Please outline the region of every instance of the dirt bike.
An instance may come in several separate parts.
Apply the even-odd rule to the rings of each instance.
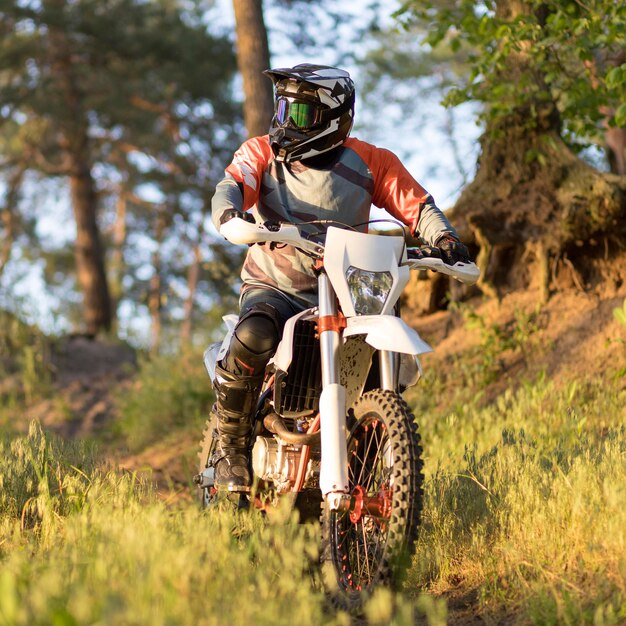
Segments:
[[[319,304],[288,319],[278,349],[270,362],[254,419],[255,428],[250,458],[256,489],[239,495],[261,510],[274,505],[280,497],[291,497],[304,518],[321,511],[321,575],[325,587],[339,606],[351,611],[359,608],[375,586],[397,582],[412,552],[419,528],[423,494],[422,453],[416,421],[400,392],[416,383],[421,373],[418,356],[432,350],[397,314],[397,304],[412,270],[432,269],[470,284],[476,281],[480,272],[474,263],[444,264],[436,248],[407,250],[404,236],[361,233],[347,227],[328,226],[323,245],[301,227],[293,224],[254,224],[236,217],[222,225],[221,234],[233,244],[293,245],[311,257],[318,276]],[[210,506],[217,496],[213,481],[213,463],[217,434],[215,421],[209,421],[201,446],[200,471],[196,478],[203,506]],[[228,332],[223,341],[208,347],[204,360],[212,381],[215,377],[215,364],[225,356],[238,317],[225,316]]]

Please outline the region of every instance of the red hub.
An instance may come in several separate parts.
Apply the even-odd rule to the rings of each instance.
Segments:
[[[392,507],[392,489],[383,487],[379,491],[375,496],[366,496],[364,488],[357,484],[352,493],[352,498],[349,515],[350,520],[353,524],[357,524],[363,516],[367,516],[376,518],[380,520],[386,520],[390,518]]]

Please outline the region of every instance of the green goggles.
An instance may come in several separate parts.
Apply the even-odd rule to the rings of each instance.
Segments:
[[[297,129],[309,129],[322,121],[322,109],[317,105],[313,103],[304,101],[298,101],[294,99],[281,96],[277,98],[275,108],[275,117],[276,121],[280,126],[284,126],[290,121]]]

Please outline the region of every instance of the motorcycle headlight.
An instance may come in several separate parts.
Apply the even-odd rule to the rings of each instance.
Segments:
[[[392,288],[393,284],[393,278],[390,272],[376,272],[364,270],[351,266],[346,270],[346,278],[355,310],[358,315],[375,315],[381,312]]]

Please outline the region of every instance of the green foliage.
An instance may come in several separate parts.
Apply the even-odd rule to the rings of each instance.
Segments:
[[[536,346],[539,327],[540,308],[528,313],[518,308],[514,313],[514,319],[509,323],[501,325],[489,322],[482,316],[472,309],[462,304],[455,304],[452,308],[459,310],[464,319],[466,328],[479,337],[479,342],[474,348],[458,357],[457,368],[461,373],[463,383],[461,387],[472,392],[483,389],[498,379],[503,371],[503,357],[508,352],[520,354],[524,362],[527,362],[529,351]]]
[[[556,102],[568,131],[579,137],[594,138],[598,131],[598,122],[608,113],[610,125],[622,126],[626,118],[626,79],[626,65],[620,55],[626,45],[626,5],[612,0],[592,0],[588,2],[528,0],[524,3],[492,2],[477,3],[472,0],[436,3],[425,0],[410,0],[397,15],[407,28],[414,28],[416,23],[427,28],[424,44],[435,48],[442,45],[453,49],[466,48],[472,50],[470,58],[473,68],[465,83],[450,91],[445,102],[452,106],[472,99],[486,104],[485,115],[492,118],[521,109],[528,111],[531,122],[543,100],[552,99]]]
[[[51,371],[49,362],[51,342],[40,330],[23,322],[10,313],[0,310],[0,379],[0,420],[7,420],[15,407],[30,403],[39,398],[46,396],[50,389]]]
[[[626,328],[626,300],[625,298],[622,308],[613,308],[613,314],[616,320],[622,325]]]
[[[186,428],[199,430],[200,426],[207,417],[213,398],[210,380],[204,367],[201,353],[193,351],[177,355],[163,355],[144,360],[141,364],[131,389],[120,395],[117,402],[121,416],[117,427],[133,450],[141,449],[175,429]]]

